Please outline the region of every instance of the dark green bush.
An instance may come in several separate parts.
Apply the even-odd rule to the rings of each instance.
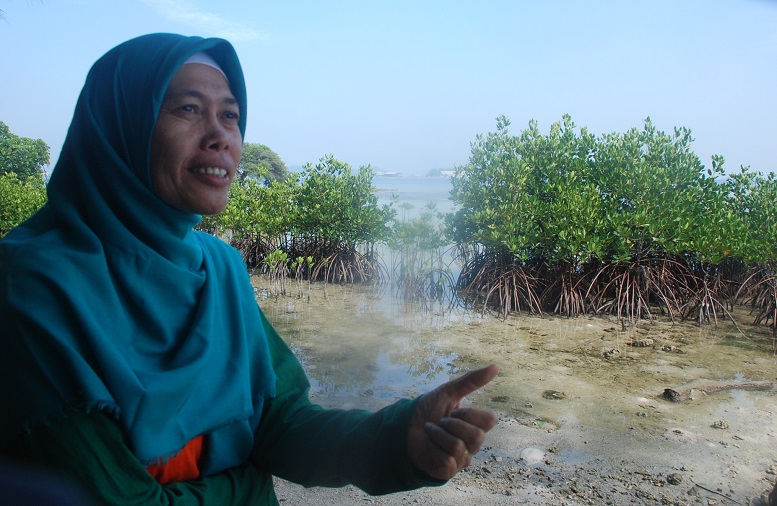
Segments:
[[[39,172],[29,176],[23,181],[13,172],[0,175],[0,238],[6,235],[11,229],[20,224],[46,203],[47,198],[44,174]]]

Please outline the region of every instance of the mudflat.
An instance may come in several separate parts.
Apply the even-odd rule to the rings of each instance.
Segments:
[[[469,397],[466,402],[495,411],[501,418],[472,464],[444,486],[373,498],[350,486],[341,489],[305,488],[277,479],[277,494],[282,504],[487,505],[518,504],[563,505],[687,505],[763,505],[777,478],[777,357],[773,331],[751,326],[749,313],[741,307],[735,311],[736,324],[724,319],[714,323],[674,322],[665,317],[625,326],[611,317],[558,318],[550,315],[501,317],[440,306],[404,304],[374,289],[315,285],[300,298],[292,286],[287,295],[274,296],[262,278],[254,278],[261,307],[303,363],[311,379],[313,400],[323,406],[377,409],[401,397],[416,396],[461,373],[491,362],[500,363],[501,373],[492,383]]]

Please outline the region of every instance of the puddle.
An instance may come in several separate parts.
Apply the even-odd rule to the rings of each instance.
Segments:
[[[426,318],[421,323],[416,312],[405,312],[401,307],[386,303],[382,297],[369,290],[361,289],[356,293],[349,287],[315,285],[312,302],[291,297],[272,297],[260,298],[260,304],[273,324],[301,361],[311,383],[311,396],[323,405],[347,408],[356,407],[376,409],[403,397],[416,396],[434,388],[460,373],[460,368],[455,363],[458,355],[446,342],[443,335],[431,337],[426,331],[440,329],[442,318]],[[262,278],[255,278],[255,285],[261,286]]]

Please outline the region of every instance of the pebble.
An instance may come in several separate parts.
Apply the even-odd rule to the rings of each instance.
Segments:
[[[679,485],[682,481],[683,477],[682,474],[676,473],[672,473],[667,476],[667,483],[671,484],[672,485]]]
[[[520,458],[530,465],[542,463],[545,459],[545,453],[541,450],[537,448],[529,447],[521,451]]]

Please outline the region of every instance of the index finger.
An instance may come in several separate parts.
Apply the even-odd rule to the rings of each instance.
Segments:
[[[490,364],[490,365],[470,372],[449,382],[447,386],[450,393],[457,399],[461,399],[471,393],[487,384],[496,377],[500,369],[497,364]]]

